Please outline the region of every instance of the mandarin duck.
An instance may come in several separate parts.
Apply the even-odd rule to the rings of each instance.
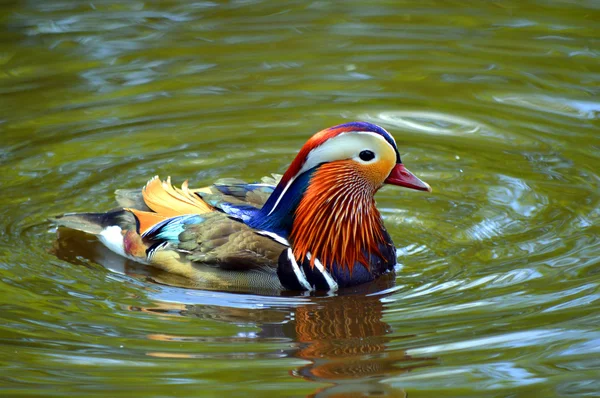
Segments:
[[[375,203],[374,195],[385,183],[423,191],[431,191],[430,186],[408,171],[403,164],[394,138],[384,128],[365,122],[352,122],[325,129],[312,136],[301,149],[285,173],[277,180],[249,183],[231,179],[220,180],[208,187],[190,190],[186,181],[180,189],[173,187],[169,177],[165,182],[154,176],[142,190],[117,190],[116,195],[120,208],[104,213],[69,213],[54,219],[57,226],[83,231],[94,235],[112,251],[129,259],[198,281],[206,288],[219,290],[266,289],[306,291],[321,290],[331,291],[372,281],[382,274],[393,270],[396,263],[396,251]]]

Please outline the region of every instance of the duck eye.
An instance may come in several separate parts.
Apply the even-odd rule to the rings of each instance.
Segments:
[[[375,153],[369,150],[364,150],[360,152],[359,156],[361,160],[365,161],[369,161],[375,158]]]

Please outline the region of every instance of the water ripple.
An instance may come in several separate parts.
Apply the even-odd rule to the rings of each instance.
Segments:
[[[29,395],[121,396],[198,395],[198,386],[222,395],[348,395],[353,392],[393,396],[507,396],[598,395],[599,299],[600,144],[598,139],[597,6],[594,2],[522,2],[508,6],[484,2],[470,5],[433,2],[429,8],[412,2],[285,3],[258,1],[212,2],[67,1],[17,2],[0,6],[4,29],[0,38],[0,94],[11,100],[0,102],[0,177],[2,186],[0,236],[1,361],[7,389]],[[118,258],[89,236],[61,233],[58,241],[46,218],[69,211],[102,211],[115,207],[113,189],[141,187],[155,173],[201,186],[224,176],[255,180],[285,169],[308,135],[326,126],[359,119],[381,124],[395,136],[404,164],[434,187],[431,195],[386,186],[377,193],[378,206],[397,248],[398,270],[367,286],[330,295],[266,295],[195,290],[152,269]]]

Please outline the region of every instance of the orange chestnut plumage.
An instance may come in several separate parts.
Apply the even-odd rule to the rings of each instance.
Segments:
[[[380,127],[363,123],[350,123],[319,132],[306,143],[284,176],[278,189],[285,184],[285,189],[275,197],[280,207],[293,202],[293,195],[284,195],[288,188],[294,192],[301,191],[302,196],[294,211],[294,219],[289,236],[291,252],[284,260],[295,274],[280,275],[280,279],[291,280],[290,286],[296,286],[296,279],[304,287],[303,278],[310,283],[326,270],[334,277],[319,286],[332,288],[333,282],[349,287],[357,280],[371,280],[387,270],[391,270],[396,263],[395,249],[376,207],[374,195],[384,183],[420,190],[430,190],[429,186],[407,170],[402,163],[393,137]],[[297,182],[304,176],[309,175],[309,181]],[[354,271],[357,266],[361,269],[358,276],[354,276]],[[269,215],[274,212],[271,207]]]
[[[325,164],[316,171],[307,190],[296,211],[296,217],[290,238],[295,257],[301,259],[311,253],[310,263],[313,267],[316,257],[330,269],[333,263],[346,268],[352,273],[355,262],[359,262],[369,269],[368,260],[362,251],[379,253],[378,243],[384,240],[381,216],[375,206],[374,195],[381,185],[375,184],[373,178],[358,167],[353,161],[347,160]]]

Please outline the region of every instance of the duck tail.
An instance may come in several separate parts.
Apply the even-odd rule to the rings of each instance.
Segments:
[[[57,226],[81,231],[95,235],[99,235],[109,227],[113,226],[117,226],[124,230],[136,226],[136,218],[129,212],[123,209],[119,209],[103,213],[68,213],[49,220]]]

